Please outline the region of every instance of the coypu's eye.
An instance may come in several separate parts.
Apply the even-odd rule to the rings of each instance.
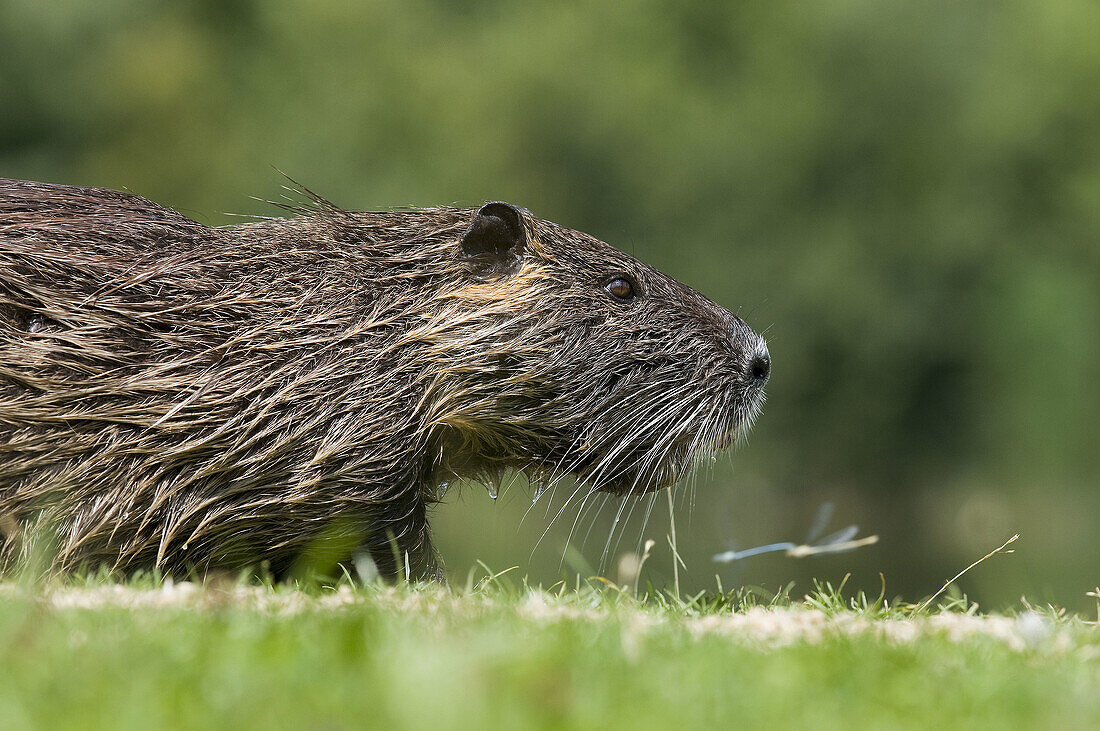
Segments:
[[[618,275],[611,279],[605,286],[606,291],[618,300],[625,302],[629,302],[635,299],[638,295],[638,289],[632,278],[627,275]]]

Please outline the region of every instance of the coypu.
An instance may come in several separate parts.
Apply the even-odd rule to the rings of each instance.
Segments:
[[[53,566],[60,568],[158,569],[170,573],[267,565],[279,576],[316,542],[342,537],[343,559],[366,550],[384,575],[432,576],[438,566],[428,530],[428,511],[451,478],[489,479],[505,470],[525,471],[537,489],[568,475],[590,490],[639,494],[670,486],[700,460],[728,447],[758,412],[771,363],[764,342],[742,320],[687,287],[586,234],[535,218],[525,209],[494,201],[474,210],[447,208],[370,213],[345,211],[304,189],[294,215],[211,229],[132,193],[0,179],[0,521],[5,566],[25,556],[30,523],[49,525]]]

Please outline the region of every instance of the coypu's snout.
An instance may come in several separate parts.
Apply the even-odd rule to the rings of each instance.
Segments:
[[[760,389],[766,384],[770,376],[771,368],[771,361],[769,352],[764,339],[755,332],[743,321],[739,318],[734,317],[733,336],[736,348],[744,354],[739,374],[740,380],[751,388]]]
[[[760,350],[752,356],[748,367],[747,378],[751,385],[758,387],[762,387],[769,380],[771,364],[770,356],[767,350],[766,345],[762,345]]]

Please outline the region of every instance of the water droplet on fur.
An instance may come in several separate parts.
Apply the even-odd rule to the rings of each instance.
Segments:
[[[547,485],[540,483],[535,483],[531,486],[533,487],[532,499],[532,503],[537,502],[540,498],[548,489]]]
[[[489,497],[495,501],[498,497],[501,485],[502,475],[499,473],[488,475],[485,481],[485,484]]]

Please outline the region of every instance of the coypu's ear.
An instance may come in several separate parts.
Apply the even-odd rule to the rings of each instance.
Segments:
[[[461,241],[462,255],[476,264],[476,272],[479,276],[504,275],[515,273],[519,268],[522,261],[526,244],[526,232],[523,222],[523,216],[519,209],[504,202],[488,202],[478,210],[471,224],[464,234]]]

